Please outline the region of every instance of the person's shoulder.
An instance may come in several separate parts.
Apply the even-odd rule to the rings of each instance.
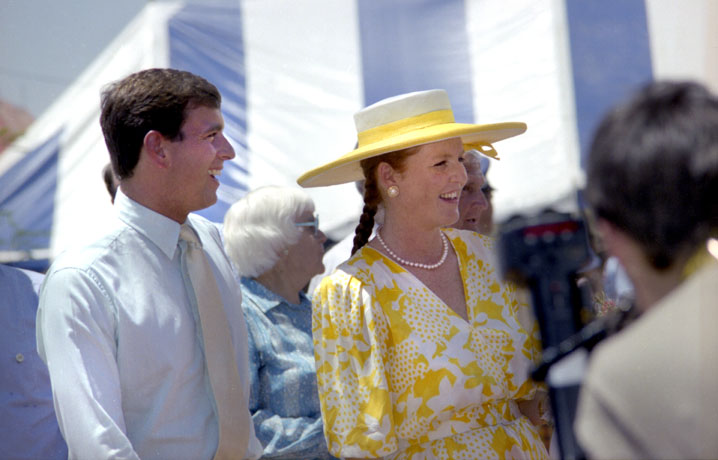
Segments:
[[[40,273],[35,271],[24,269],[18,269],[21,275],[29,279],[33,286],[34,292],[39,292],[40,287],[45,277],[44,273]]]
[[[718,295],[718,262],[714,261],[705,266],[670,292],[646,312],[626,331],[631,333],[621,339],[636,345],[643,344],[644,348],[648,346],[657,347],[671,347],[675,345],[682,349],[695,338],[695,332],[707,321],[718,318],[718,309],[714,308],[716,299]]]
[[[495,238],[472,231],[453,228],[444,228],[443,231],[450,239],[455,250],[469,257],[473,256],[488,262],[494,262]]]
[[[677,366],[690,366],[692,354],[700,349],[702,340],[707,340],[699,332],[703,323],[712,320],[704,314],[708,309],[716,319],[715,299],[718,293],[718,264],[714,263],[680,285],[623,330],[600,343],[591,355],[592,367],[597,367],[606,379],[620,378],[623,371],[639,368],[660,372],[665,369],[669,372],[674,372]],[[702,308],[706,305],[710,305],[710,309]]]
[[[65,249],[54,259],[47,274],[48,275],[61,270],[74,269],[82,271],[90,269],[94,265],[101,264],[103,260],[109,257],[113,258],[127,253],[126,248],[129,243],[128,238],[133,233],[129,227],[121,226],[109,230],[105,235],[100,237],[89,244],[72,246]]]
[[[268,297],[271,295],[266,288],[256,281],[247,277],[240,277],[239,282],[239,287],[242,294],[242,306],[249,309],[256,309],[262,303],[267,301]]]
[[[371,264],[367,262],[364,248],[362,248],[342,263],[337,266],[332,273],[322,278],[319,282],[311,296],[312,301],[316,298],[316,294],[318,293],[325,298],[328,292],[353,291],[369,282],[374,276],[369,268]]]
[[[468,245],[484,248],[492,249],[495,243],[495,238],[473,231],[448,227],[442,229],[447,236],[453,241],[461,241]]]
[[[45,274],[9,265],[0,264],[0,278],[4,284],[5,283],[16,286],[29,282],[33,290],[37,293],[44,279]]]
[[[619,332],[601,342],[590,355],[590,374],[592,379],[598,379],[606,385],[614,386],[639,380],[639,375],[634,374],[637,369],[641,369],[641,375],[652,375],[654,379],[663,373],[667,376],[675,371],[675,367],[668,363],[674,362],[678,365],[692,333],[689,323],[693,323],[696,318],[685,318],[671,305],[657,305]]]

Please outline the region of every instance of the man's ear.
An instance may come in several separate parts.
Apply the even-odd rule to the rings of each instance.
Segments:
[[[599,217],[596,221],[596,226],[601,239],[607,253],[618,258],[625,267],[627,260],[631,258],[635,258],[640,252],[638,243],[622,230],[611,223]]]
[[[151,130],[145,135],[143,143],[143,150],[152,164],[164,168],[169,165],[169,158],[165,149],[167,141],[163,135],[157,131]]]

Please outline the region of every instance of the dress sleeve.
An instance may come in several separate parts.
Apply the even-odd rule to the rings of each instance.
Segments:
[[[37,334],[38,352],[47,365],[50,375],[57,417],[63,436],[67,442],[70,457],[81,459],[114,458],[139,459],[126,435],[123,413],[119,374],[115,358],[116,352],[114,307],[107,293],[88,273],[74,269],[62,269],[47,276],[41,293],[37,319]]]
[[[329,450],[336,457],[382,457],[399,449],[392,417],[392,404],[387,382],[385,362],[382,358],[387,345],[388,331],[385,317],[370,290],[360,280],[339,269],[332,275],[324,279],[316,291],[313,306],[313,335],[319,395],[326,439]]]

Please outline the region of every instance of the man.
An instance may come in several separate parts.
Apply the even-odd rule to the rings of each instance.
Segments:
[[[483,191],[487,190],[490,194],[491,189],[486,182],[485,174],[488,169],[489,160],[473,149],[464,153],[464,164],[467,174],[467,180],[461,192],[459,204],[459,218],[453,227],[466,230],[470,230],[490,236],[492,232],[492,214],[491,203]]]
[[[106,237],[82,249],[66,252],[53,263],[42,289],[37,324],[38,351],[48,365],[59,424],[72,458],[155,458],[161,459],[256,458],[261,452],[246,405],[248,383],[246,326],[240,309],[241,295],[215,225],[191,213],[214,204],[223,163],[235,155],[224,135],[219,93],[212,84],[190,73],[162,68],[137,72],[108,87],[102,94],[101,124],[113,167],[120,181],[114,204],[119,217]],[[221,365],[240,384],[223,386],[212,368],[218,352],[232,357]],[[205,331],[207,304],[221,317],[222,327]],[[196,281],[197,271],[191,253],[209,265],[199,275],[208,275],[214,286]],[[226,424],[227,405],[222,395],[245,404],[241,410],[234,410],[232,423]],[[227,337],[226,346],[215,346],[215,337]]]
[[[481,190],[487,203],[487,207],[481,213],[479,217],[479,228],[478,232],[487,235],[492,235],[494,231],[493,214],[493,193],[494,189],[490,184],[486,175],[490,161],[485,157],[482,161],[482,169],[485,181]]]
[[[0,264],[0,296],[3,300],[0,307],[0,348],[2,355],[0,362],[0,459],[67,459],[68,453],[56,420],[47,368],[36,352],[35,337],[35,320],[38,302],[37,291],[43,279],[43,274]]]
[[[647,86],[631,100],[615,108],[602,122],[594,138],[588,159],[586,196],[597,217],[597,226],[608,252],[619,260],[633,283],[636,307],[642,312],[641,317],[617,334],[603,342],[593,353],[580,396],[576,427],[578,439],[590,458],[718,458],[718,360],[715,355],[718,350],[718,304],[718,264],[715,238],[718,222],[718,99],[697,83],[661,82]]]

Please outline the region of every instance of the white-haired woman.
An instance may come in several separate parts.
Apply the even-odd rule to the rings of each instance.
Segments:
[[[324,438],[317,391],[311,328],[311,302],[302,290],[313,276],[323,271],[323,247],[326,237],[319,228],[313,201],[305,191],[296,188],[268,186],[254,190],[230,207],[225,217],[223,229],[226,249],[240,276],[243,312],[247,323],[251,385],[249,409],[252,415],[256,433],[264,448],[263,458],[330,459]]]
[[[500,279],[488,238],[470,231],[447,228],[458,219],[459,195],[467,179],[462,161],[465,148],[479,148],[482,153],[496,155],[491,143],[523,133],[524,123],[481,125],[456,123],[445,90],[431,90],[386,99],[355,114],[359,143],[355,150],[326,165],[311,170],[297,180],[303,186],[326,186],[365,178],[364,209],[357,228],[352,257],[323,280],[315,292],[313,324],[319,393],[330,452],[344,458],[439,459],[537,459],[549,457],[534,423],[539,423],[537,385],[529,379],[529,371],[538,351],[535,339],[535,322],[522,326],[520,311],[528,307],[517,299],[515,289]],[[370,237],[378,208],[384,211],[382,226]]]

